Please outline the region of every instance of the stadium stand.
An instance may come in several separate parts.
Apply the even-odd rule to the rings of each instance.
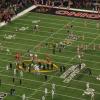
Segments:
[[[0,3],[0,21],[3,22],[1,21],[9,22],[12,16],[13,16],[27,8],[35,2],[32,2],[32,0],[1,0]]]
[[[0,21],[3,22],[1,21],[9,22],[11,19],[11,17],[22,11],[30,6],[34,4],[39,4],[53,6],[63,7],[72,8],[83,9],[94,10],[98,11],[99,10],[100,12],[100,1],[96,0],[98,1],[94,0],[1,0],[0,3]]]

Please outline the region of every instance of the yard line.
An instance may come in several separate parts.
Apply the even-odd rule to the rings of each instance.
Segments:
[[[96,61],[86,60],[87,59],[83,59],[81,60],[86,61],[94,63],[100,63],[100,62]],[[13,50],[17,51],[15,50],[20,50],[21,51],[26,52],[26,50],[20,49],[15,49],[10,47],[9,49]],[[68,57],[56,55],[51,54],[49,55],[56,56],[64,58],[70,58],[72,57]],[[36,52],[39,54],[44,54],[46,53]],[[3,61],[7,61],[5,60],[0,60]],[[8,62],[12,62],[10,61],[8,60]],[[1,54],[3,54],[2,52]],[[23,55],[22,57],[24,57]],[[25,58],[27,58],[26,56]],[[72,51],[72,53],[73,53],[73,52]],[[56,62],[56,61],[55,60],[55,62]],[[62,63],[62,62],[61,61],[61,63]],[[63,64],[64,64],[64,63],[63,62]],[[65,62],[65,64],[66,64],[66,63]]]
[[[26,45],[22,43],[20,44],[21,43],[16,43],[7,41],[4,42],[7,43],[5,42],[15,44],[22,45]],[[38,42],[37,40],[28,39],[20,38],[21,39],[26,40],[30,40]],[[84,54],[87,55],[94,56],[98,57],[100,56],[88,54]],[[34,45],[30,45],[28,46],[32,46]],[[66,50],[69,52],[70,52],[72,51],[70,51]],[[72,52],[72,53],[76,53],[74,52]],[[96,37],[95,40],[97,39]],[[92,44],[92,43],[91,42],[91,44]],[[73,47],[74,47],[74,46],[73,45]]]
[[[87,76],[89,76],[87,74],[79,73],[80,74]],[[67,65],[65,66],[70,65],[71,66],[73,64],[66,63]],[[92,77],[96,78],[98,76],[92,75]],[[96,70],[100,70],[100,69],[96,69],[92,68],[90,69]],[[59,78],[59,77],[54,75],[54,77]],[[40,75],[44,75],[46,74],[42,74]],[[47,76],[51,76],[53,75],[49,75]],[[9,61],[7,60],[5,60],[5,61]],[[1,68],[4,69],[6,68]],[[87,68],[89,68],[88,66]],[[1,59],[1,61],[2,61],[2,60]],[[11,61],[10,60],[10,62],[11,62]],[[96,67],[96,64],[95,65]],[[3,61],[4,61],[4,60],[3,60]]]
[[[0,70],[0,72],[4,72],[6,70]]]
[[[60,78],[58,76],[52,75],[47,75],[51,77],[52,77],[52,76],[56,78]],[[78,73],[82,75],[89,76],[87,74],[80,73]],[[98,76],[92,75],[92,77],[96,78]],[[40,74],[44,76],[46,74],[42,74],[42,73]],[[93,69],[95,70],[100,70],[100,69]],[[6,70],[1,70],[0,72],[4,71]],[[6,68],[1,68],[4,69]],[[67,62],[66,64],[68,64]],[[94,68],[90,68],[92,69]],[[88,67],[87,66],[87,68],[88,68]]]
[[[17,22],[13,24],[17,25],[21,25],[25,26],[26,25],[30,26],[30,22],[29,24],[24,24],[26,23],[23,24],[19,22],[17,24]],[[42,27],[50,29],[59,29],[57,28],[51,27],[43,26],[39,26]],[[78,32],[82,32],[83,33],[85,31],[78,31],[74,29],[73,30],[73,31]],[[97,33],[85,32],[86,33],[93,34],[97,34]],[[11,26],[6,26],[9,27],[13,27]],[[15,29],[17,28],[13,26]],[[63,29],[61,30],[65,30],[67,29]]]
[[[64,62],[57,62],[56,60],[55,63],[59,63],[59,64],[65,64],[66,66],[69,65],[72,66],[72,64],[64,63]],[[11,62],[11,60],[2,60],[1,58],[0,61],[3,61],[3,62]],[[100,69],[97,69],[97,68],[91,68],[91,69],[93,69],[93,70],[100,70]],[[90,68],[90,67],[87,66],[87,68]],[[1,54],[1,53],[0,53]],[[10,55],[10,54],[9,55]],[[27,58],[27,57],[26,57]],[[66,64],[67,64],[67,65]],[[96,65],[95,65],[96,66]]]
[[[3,43],[9,43],[13,44],[26,46],[26,44],[23,43],[19,44],[21,43],[17,43],[6,41]],[[71,58],[69,57],[61,56],[54,54],[56,55],[54,55],[51,53],[50,55],[61,57],[64,58]],[[68,51],[67,49],[67,52],[71,53],[76,54],[76,52]],[[100,57],[96,55],[86,54],[87,55],[98,57]],[[32,46],[33,48],[33,45],[27,45],[30,46],[31,47]],[[38,45],[37,43],[36,47]],[[39,53],[40,53],[40,52],[36,52]],[[21,56],[24,57],[26,56]],[[1,42],[3,42],[2,40]],[[2,54],[1,52],[0,54]],[[5,48],[6,48],[6,47],[5,46]],[[23,50],[23,49],[22,48],[22,50]],[[44,54],[45,53],[43,53],[43,54]],[[41,54],[42,54],[42,53],[41,53]]]
[[[57,95],[63,96],[66,97],[73,98],[75,100],[75,99],[80,100],[85,100],[87,99],[79,98],[67,95],[55,93]]]
[[[56,84],[56,86],[64,88],[67,88],[76,90],[81,91],[85,91],[83,89],[75,88],[67,86],[61,85]],[[43,92],[43,90],[38,89],[34,89],[23,86],[19,86],[14,84],[15,87],[27,89],[32,90],[36,90],[38,92],[39,91]],[[46,82],[38,81],[37,81],[29,79],[22,78],[23,80],[30,81],[37,82],[45,84],[45,83]],[[4,75],[0,74],[0,76],[3,76],[13,78],[12,76]],[[9,84],[3,83],[1,84],[12,86],[12,84]],[[81,83],[85,83],[86,84],[88,82],[78,81]],[[46,84],[51,85],[53,83],[47,82]],[[98,85],[99,87],[99,84],[97,84],[89,83],[93,85]],[[99,92],[95,92],[95,93],[100,95],[100,93]],[[73,80],[76,82],[77,82],[77,80]]]
[[[17,36],[16,39],[26,40],[24,41],[28,40],[26,41],[34,41],[32,42],[36,41],[34,42],[39,42],[39,40],[30,39],[26,39],[21,37],[21,38]],[[17,44],[19,43],[15,43],[7,41],[1,40],[1,42],[6,42],[16,44]],[[83,41],[78,40],[74,42],[78,42],[81,43]],[[55,38],[53,39],[57,39],[61,40],[61,38]],[[24,45],[24,43],[22,43],[19,45]],[[92,38],[95,40],[98,38],[96,37],[97,38]],[[1,36],[3,37],[5,35],[0,35]],[[90,43],[88,42],[83,42],[86,43]],[[47,43],[51,43],[53,42],[49,42]],[[100,45],[100,44],[96,44],[96,45]],[[32,46],[34,45],[30,45],[28,46]],[[76,46],[72,46],[70,47],[74,47]],[[47,38],[47,37],[48,36],[44,37]],[[34,34],[33,36],[35,36]],[[41,36],[40,35],[40,37],[41,37]],[[42,35],[42,37],[43,37],[43,36]]]
[[[30,26],[30,23],[25,24],[27,23],[25,23],[23,24],[19,22],[13,23],[16,25],[26,25]],[[55,27],[43,26],[39,26],[42,27],[50,29],[52,28],[53,29],[58,29]],[[83,32],[85,31],[78,31],[74,29],[72,30],[74,31],[79,32]],[[92,33],[90,32],[85,32],[87,33]],[[65,30],[67,29],[63,29],[61,30]],[[97,33],[99,32],[95,32],[95,34]],[[9,27],[8,25],[7,27]],[[92,34],[94,34],[93,32]]]
[[[45,42],[52,37],[57,33],[63,29],[64,27],[65,26],[62,27],[52,34],[47,38],[41,42],[40,42],[39,46],[40,45]],[[41,88],[43,86],[47,84],[45,83],[41,85],[40,86],[37,90]],[[32,97],[32,95],[35,95],[37,91],[36,91],[29,97]],[[51,79],[52,81],[53,76],[47,81],[48,83]],[[35,46],[33,50],[36,48]],[[58,73],[57,71],[56,75]]]
[[[69,96],[70,98],[75,98],[76,99],[82,100],[82,99],[79,98],[73,97],[72,96]],[[67,96],[68,97],[67,95],[58,94],[58,95],[61,95],[61,96]],[[37,89],[36,92],[37,92],[37,90],[39,90],[40,88]],[[30,98],[29,96],[28,98]],[[84,98],[83,100],[85,100]],[[25,88],[25,87],[24,87]],[[57,94],[57,93],[56,93]]]
[[[23,49],[25,50],[21,49],[17,49],[9,47],[9,49],[13,50],[17,51],[15,50],[19,50],[25,52],[28,50]],[[90,62],[94,63],[92,62],[96,63],[100,63],[99,61],[94,61],[83,59],[81,60]],[[70,58],[72,57],[68,57],[56,55],[51,54],[49,55],[56,56],[64,58]],[[40,54],[44,54],[46,53],[37,52],[36,53]],[[72,53],[73,53],[73,52],[72,51]]]
[[[45,86],[48,82],[52,80],[53,76],[51,76],[50,79],[38,87],[35,91],[36,92],[34,92],[31,94],[30,94],[29,98],[32,98],[34,94],[35,95],[38,91],[39,90],[40,90],[42,86]],[[58,72],[55,73],[55,74],[56,75]],[[44,92],[43,90],[42,92]]]
[[[29,35],[30,36],[48,37],[48,36],[41,36],[41,35],[36,35],[36,34],[26,34],[24,32],[21,32],[21,31],[14,31],[15,33],[25,34],[25,35]],[[13,31],[9,31],[9,30],[4,30],[2,29],[0,31],[3,31],[3,32],[13,32]],[[43,32],[44,33],[45,32],[45,33],[52,33],[47,31],[40,30],[40,32]],[[77,32],[82,32],[82,35],[84,31],[77,31],[77,30],[73,30]],[[87,36],[86,38],[96,39],[92,37],[92,38]],[[97,35],[97,33],[91,33]],[[12,27],[12,26],[8,26],[8,27]],[[88,33],[88,32],[85,32],[85,33]],[[60,38],[57,38],[57,39],[60,39]],[[14,26],[13,27],[14,27]],[[41,26],[42,27],[42,26]],[[65,30],[65,29],[64,29]],[[90,33],[90,32],[89,32]],[[59,33],[58,33],[59,34]],[[91,34],[90,35],[91,35]],[[80,36],[81,37],[81,36]],[[54,37],[53,38],[54,38]]]
[[[63,27],[61,27],[61,28],[52,34],[47,38],[43,40],[43,41],[38,44],[39,45],[40,45],[45,42],[52,37],[57,33],[63,29]],[[49,82],[51,79],[52,81],[53,75],[48,81],[39,86],[36,91],[29,96],[29,98],[36,94],[38,89],[39,89],[43,86],[47,84],[47,82]],[[36,47],[36,46],[32,49],[34,50]],[[57,74],[59,72],[54,73]]]
[[[12,86],[12,85],[18,88],[22,88],[31,90],[35,90],[33,89],[22,86],[19,86],[11,84],[9,84],[1,83],[4,85]],[[55,93],[56,95],[65,96],[67,97],[76,99],[81,100],[87,100],[85,99],[79,98],[72,96],[65,95],[57,93]],[[41,100],[33,97],[26,97],[30,99],[31,98],[38,100]],[[39,90],[39,88],[37,91],[43,92],[43,90]],[[20,95],[15,95],[15,96],[19,96]],[[66,88],[67,88],[67,87],[66,86]],[[49,91],[49,93],[50,93],[50,92]],[[97,94],[97,93],[96,92],[96,94]],[[20,96],[20,97],[21,97],[22,96]]]
[[[35,35],[22,33],[23,32],[14,32],[17,33],[24,34],[24,35],[37,36],[47,38],[48,36]],[[0,30],[1,31],[8,32],[12,32],[12,31]],[[28,39],[27,39],[26,40],[39,41],[38,40]],[[52,37],[53,39],[57,39],[61,40],[61,38],[56,38]],[[21,38],[17,36],[18,39],[22,39],[24,40],[26,39],[22,38]],[[86,38],[95,39],[97,38],[86,37]],[[75,42],[83,42],[79,40],[78,40]],[[0,34],[0,36],[4,37],[5,36]],[[83,43],[89,43],[87,42],[83,41],[85,42]],[[79,38],[82,37],[81,35]],[[57,34],[59,34],[58,32]],[[49,43],[51,43],[50,41]],[[99,45],[98,43],[97,45]],[[44,32],[44,31],[43,30],[43,32]],[[49,32],[48,31],[48,33],[49,33]],[[66,36],[66,35],[65,34],[65,36]]]
[[[90,45],[94,43],[95,43],[95,42],[99,37],[100,39],[100,34],[98,34],[96,38],[91,42],[88,44]]]
[[[25,100],[30,100],[28,99],[35,100],[39,100],[41,99],[33,98],[34,97],[30,98],[26,97],[27,99]],[[19,95],[14,95],[21,98],[23,98]]]

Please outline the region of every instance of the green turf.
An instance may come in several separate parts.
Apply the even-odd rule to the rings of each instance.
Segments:
[[[36,13],[31,12],[1,28],[0,29],[0,41],[3,45],[5,48],[9,48],[11,50],[11,54],[7,54],[5,51],[1,52],[0,53],[0,79],[2,80],[2,84],[0,88],[0,92],[4,92],[8,93],[8,96],[3,100],[21,100],[21,97],[24,92],[28,98],[28,100],[40,100],[41,98],[44,94],[44,88],[47,87],[49,91],[50,92],[51,92],[51,86],[52,82],[56,84],[56,90],[54,100],[90,100],[90,96],[82,96],[82,94],[86,87],[86,81],[90,82],[90,87],[94,88],[96,93],[95,94],[95,100],[100,100],[100,81],[97,81],[96,78],[100,73],[100,49],[93,50],[92,47],[93,44],[100,45],[100,29],[96,29],[96,25],[97,21],[93,20],[77,18],[59,16]],[[45,73],[40,74],[42,75],[37,75],[33,73],[24,72],[24,79],[22,80],[22,84],[20,87],[19,80],[19,73],[17,77],[15,84],[13,84],[12,80],[13,76],[13,71],[5,71],[6,67],[5,66],[10,63],[8,62],[13,62],[13,68],[15,67],[15,63],[14,65],[15,59],[15,53],[17,52],[21,52],[23,59],[30,59],[24,54],[26,54],[28,49],[30,49],[38,54],[39,58],[44,59],[45,59],[45,55],[47,52],[50,56],[53,62],[59,66],[59,65],[64,64],[68,69],[72,64],[76,64],[80,61],[76,58],[77,53],[76,52],[76,46],[80,44],[85,44],[90,45],[89,49],[86,51],[84,56],[82,60],[82,62],[86,63],[87,67],[90,67],[92,70],[93,76],[89,76],[86,74],[80,73],[79,76],[81,77],[73,79],[69,84],[63,82],[63,79],[59,79],[61,74],[59,71],[48,73],[48,80],[46,83],[44,79],[44,74],[47,74]],[[68,23],[73,24],[73,29],[69,31],[72,31],[77,35],[80,37],[85,36],[85,40],[82,40],[82,38],[80,38],[76,41],[73,42],[71,46],[66,47],[62,53],[56,52],[56,54],[52,54],[52,50],[44,47],[45,48],[40,48],[39,50],[33,49],[38,45],[40,44],[44,46],[47,41],[50,44],[61,41],[67,37],[67,31],[64,27],[65,23],[66,25]],[[32,21],[34,21],[35,20],[40,20],[39,26],[40,26],[39,32],[33,32],[32,29]],[[16,39],[14,40],[4,40],[3,37],[5,33],[16,33]],[[15,87],[16,91],[16,95],[15,96],[11,96],[9,95],[9,91],[14,85]],[[15,32],[15,29],[18,28],[25,26],[29,27],[29,30]],[[46,100],[52,100],[51,95],[52,94],[50,93],[46,96]],[[84,27],[84,21],[87,21],[87,27]],[[51,33],[51,30],[53,30],[53,33]]]

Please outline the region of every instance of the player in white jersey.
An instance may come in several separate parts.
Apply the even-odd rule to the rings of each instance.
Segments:
[[[95,95],[93,91],[91,94],[91,100],[94,100],[94,97]]]
[[[6,70],[9,70],[9,66],[7,64],[6,66]]]
[[[26,97],[24,93],[22,96],[22,100],[26,100]]]
[[[14,76],[16,76],[16,69],[14,69]]]
[[[44,93],[45,91],[45,96],[47,96],[48,90],[46,87],[45,89]]]
[[[51,94],[52,92],[52,100],[53,100],[54,96],[55,93],[53,89],[52,88]]]
[[[42,96],[42,100],[45,100],[45,96]]]
[[[38,31],[39,29],[39,25],[37,24],[33,27],[33,31]]]
[[[23,71],[21,69],[20,74],[20,78],[23,78]]]
[[[95,78],[98,80],[100,80],[100,75]]]
[[[52,86],[52,90],[55,90],[55,86],[56,86],[53,82]]]
[[[89,89],[90,85],[88,81],[86,84],[86,88]]]
[[[7,54],[10,54],[10,49],[8,47],[6,50]]]

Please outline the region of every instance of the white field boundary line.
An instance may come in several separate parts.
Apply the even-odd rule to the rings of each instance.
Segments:
[[[3,85],[7,85],[7,86],[14,86],[18,88],[29,89],[29,90],[35,90],[30,88],[24,87],[22,86],[13,85],[13,84],[5,84],[5,83],[2,83]],[[86,100],[87,99],[77,98],[78,97],[68,96],[68,95],[58,94],[58,93],[55,93],[56,95],[65,96],[70,98],[73,98],[78,100]],[[41,99],[33,98],[33,97],[26,97],[26,98],[32,99],[32,98],[36,100],[40,100]],[[38,92],[43,92],[43,90],[37,90]],[[20,95],[15,95],[16,96],[22,97]],[[79,91],[84,91],[84,90],[81,90],[79,89]],[[75,88],[71,88],[71,89],[75,89],[76,90]],[[96,93],[96,94],[99,94],[99,93]],[[65,87],[64,88],[65,88]],[[66,87],[67,88],[67,87]],[[35,89],[36,90],[36,89]],[[78,89],[77,89],[78,90]],[[50,93],[50,92],[49,93]]]
[[[23,86],[19,86],[14,84],[9,84],[3,83],[1,84],[8,85],[12,86],[12,85],[16,87],[21,88],[32,90],[36,91],[39,92],[37,91],[42,91],[44,94],[43,90],[38,89],[34,89]],[[71,89],[79,91],[84,91],[84,89],[81,89],[67,86],[59,85],[56,84],[57,87],[59,87]],[[35,82],[42,83],[44,84],[46,82],[32,80],[28,79],[21,78],[24,80],[31,81]],[[0,73],[0,76],[8,77],[13,78],[12,76],[5,75],[1,75]],[[51,85],[53,84],[49,82],[48,82],[45,84]],[[87,82],[80,81],[78,82],[83,83],[87,84],[85,83]],[[100,92],[95,92],[95,93],[100,95]],[[94,85],[98,85],[96,84],[90,83],[90,84]],[[77,80],[72,80],[75,81],[77,82]],[[98,86],[100,86],[99,83]]]
[[[74,27],[82,28],[86,29],[85,28],[87,29],[91,29],[100,30],[100,29],[99,29],[92,27],[87,27],[89,26],[85,27],[84,25],[84,22],[83,25],[84,27],[83,27],[76,25]],[[48,19],[49,22],[51,19],[47,18],[48,17],[45,18],[37,16],[36,18],[44,19]],[[28,20],[25,20],[25,18],[21,18],[16,20],[23,20],[27,22]],[[51,23],[49,24],[55,24],[57,26],[58,25],[60,24]],[[30,18],[34,18],[33,17],[29,17],[29,22],[30,20],[31,22]],[[47,22],[41,22],[44,23],[49,23]],[[66,24],[62,24],[60,23],[61,25],[65,25]],[[71,22],[75,22],[77,21],[73,21]],[[55,20],[57,20],[56,18]],[[60,19],[58,20],[60,21]],[[52,20],[52,21],[53,21],[54,20]],[[66,21],[67,21],[67,20],[66,19]],[[67,22],[66,23],[67,25]],[[96,25],[95,26],[96,28]]]
[[[11,21],[12,21],[22,16],[32,10],[36,8],[38,6],[34,5],[32,6],[18,14],[12,18],[11,17]],[[1,22],[0,25],[0,27],[2,27],[8,24],[4,22]]]
[[[30,36],[34,36],[43,37],[45,38],[49,36],[44,36],[33,34],[26,34],[26,32],[16,31],[18,32],[14,31],[4,30],[0,30],[0,31],[7,32],[11,32],[18,33]],[[46,33],[50,34],[52,32],[44,31],[39,31],[42,33]],[[92,37],[93,38],[86,36],[85,38],[96,39]],[[61,39],[59,38],[51,37],[55,39]],[[64,36],[66,36],[66,34],[61,35]],[[97,35],[95,32],[94,34]],[[5,35],[0,35],[3,36]],[[77,30],[76,32],[78,32]],[[91,35],[90,33],[89,35]],[[82,37],[81,35],[80,37]],[[28,32],[27,31],[27,33],[28,33]],[[59,34],[59,33],[58,32],[58,34]],[[87,42],[86,41],[86,43],[87,43]],[[97,45],[98,45],[98,44],[97,43]],[[92,34],[92,35],[93,35],[93,34]]]

